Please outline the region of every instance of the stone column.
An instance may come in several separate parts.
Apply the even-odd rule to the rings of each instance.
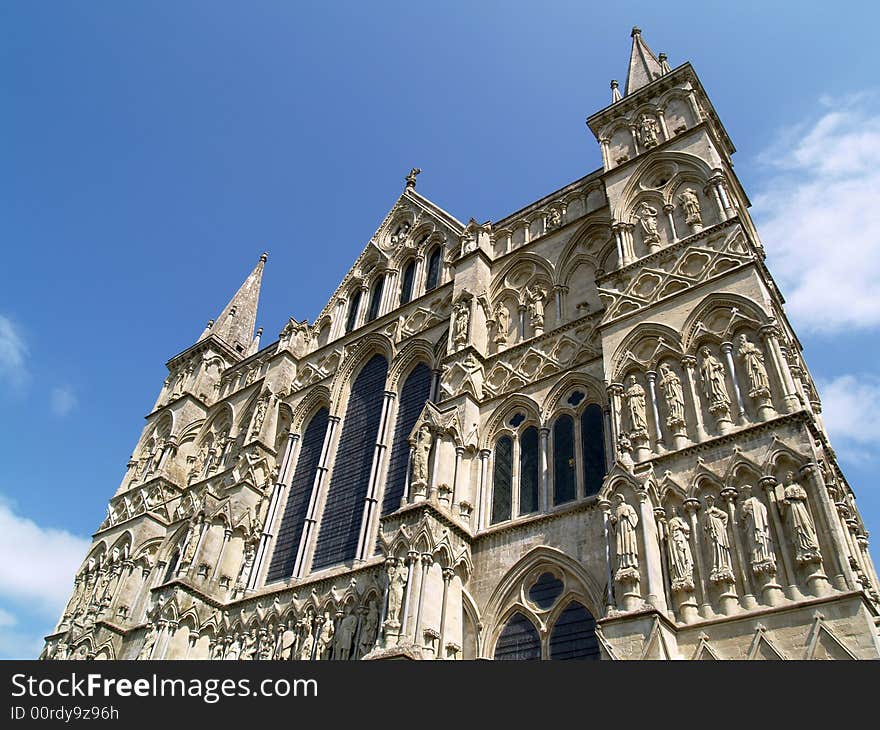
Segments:
[[[419,559],[419,553],[414,550],[408,550],[406,561],[407,569],[407,578],[403,601],[402,615],[400,625],[400,634],[399,641],[408,635],[407,630],[407,626],[411,612],[410,605],[412,593],[412,586],[414,582],[414,573],[416,565]]]
[[[610,169],[611,165],[609,154],[610,140],[607,138],[602,138],[599,140],[600,144],[604,169],[606,170]]]
[[[357,559],[364,560],[369,556],[372,540],[373,526],[377,512],[376,507],[378,499],[379,483],[384,463],[384,455],[387,449],[386,444],[388,437],[390,417],[396,395],[394,391],[385,391],[377,439],[374,446],[374,454],[372,463],[369,482],[362,515],[358,547],[356,553]]]
[[[646,372],[647,383],[648,382],[651,405],[655,428],[656,440],[654,449],[658,452],[666,451],[666,447],[664,442],[658,407],[656,392],[656,383],[657,375],[656,371],[651,370]]]
[[[728,217],[721,197],[715,179],[711,178],[708,183],[707,188],[703,188],[706,195],[712,197],[716,205],[718,216],[720,221],[725,221]]]
[[[759,333],[765,344],[778,380],[783,389],[785,412],[790,413],[798,409],[800,404],[792,378],[781,352],[778,336],[779,332],[776,324],[762,326]]]
[[[645,569],[647,577],[647,590],[646,601],[662,612],[667,613],[668,609],[663,585],[662,562],[659,545],[658,534],[654,513],[649,494],[646,490],[638,490],[637,495],[639,502],[639,513],[645,556]]]
[[[422,623],[424,600],[427,579],[433,560],[431,553],[423,553],[421,556],[421,571],[414,632],[414,643],[420,647],[423,645],[422,628]]]
[[[445,659],[445,645],[446,629],[447,609],[449,584],[454,576],[454,571],[451,567],[447,567],[442,570],[443,586],[439,637],[438,656],[435,658]]]
[[[690,522],[692,543],[692,552],[695,560],[698,576],[696,583],[699,595],[698,599],[700,603],[699,614],[704,618],[711,618],[713,613],[706,584],[706,577],[698,517],[698,512],[700,508],[700,501],[694,498],[689,498],[684,501],[683,506]]]
[[[741,426],[747,423],[747,418],[743,399],[740,388],[739,381],[732,352],[733,346],[731,342],[722,342],[721,349],[728,367],[733,385],[738,409],[737,421]]]
[[[228,526],[224,529],[224,533],[222,543],[216,559],[214,568],[210,577],[210,580],[216,580],[222,563],[226,547],[233,531]],[[233,579],[231,575],[229,579]]]
[[[479,512],[477,521],[478,529],[484,529],[492,518],[489,513],[490,507],[488,500],[488,463],[491,451],[487,449],[483,449],[479,451],[480,465],[480,479],[478,503]]]
[[[599,499],[598,506],[602,510],[603,524],[603,532],[605,544],[606,586],[606,598],[605,615],[610,616],[616,609],[616,604],[613,589],[613,569],[610,550],[611,540],[609,522],[611,503],[605,499]]]
[[[540,430],[540,485],[539,502],[538,507],[540,511],[545,512],[548,510],[549,501],[549,476],[548,453],[548,442],[549,428],[543,426]]]
[[[612,424],[614,435],[614,445],[617,450],[615,453],[616,460],[619,460],[624,467],[631,467],[633,463],[631,452],[632,445],[628,437],[622,433],[621,414],[621,400],[624,389],[622,384],[617,383],[613,383],[608,387],[609,397],[611,402],[612,416]]]
[[[784,593],[789,600],[798,601],[804,598],[797,584],[797,575],[792,564],[789,548],[786,542],[786,532],[783,527],[776,496],[777,479],[773,476],[763,476],[759,481],[760,486],[764,489],[767,497],[768,507],[775,531],[779,538],[776,542],[779,549],[779,555],[781,559],[785,574],[782,578],[785,585]]]
[[[694,409],[695,424],[697,436],[697,441],[703,441],[709,438],[704,426],[701,401],[695,386],[695,373],[696,359],[692,356],[684,356],[681,362],[689,394],[690,393]]]
[[[734,488],[726,488],[721,491],[720,495],[725,502],[729,520],[730,530],[733,534],[734,552],[736,560],[735,574],[739,570],[743,585],[742,606],[749,611],[757,606],[754,590],[749,570],[749,563],[745,558],[739,526],[737,519],[735,506],[738,494]]]
[[[676,228],[674,217],[674,205],[670,204],[663,205],[664,212],[666,213],[672,237],[671,243],[678,242],[679,238]]]

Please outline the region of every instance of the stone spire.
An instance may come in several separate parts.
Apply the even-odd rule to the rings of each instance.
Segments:
[[[642,38],[641,31],[638,27],[633,27],[631,34],[632,38],[632,46],[625,89],[625,96],[630,94],[651,82],[663,74],[660,62]]]
[[[268,253],[263,253],[260,257],[259,262],[224,309],[211,328],[211,332],[243,355],[247,354],[252,345],[264,265],[268,257]]]

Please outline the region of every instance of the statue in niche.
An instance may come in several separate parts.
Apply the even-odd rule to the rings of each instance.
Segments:
[[[764,357],[761,351],[754,343],[750,342],[746,334],[741,334],[738,339],[739,344],[738,353],[745,363],[749,385],[749,393],[752,397],[769,394],[770,386],[766,368],[764,364]]]
[[[211,653],[211,660],[222,660],[223,656],[224,648],[224,643],[222,638],[218,638],[213,647]]]
[[[497,302],[493,313],[495,321],[495,333],[494,342],[499,348],[506,345],[508,340],[509,318],[509,314],[507,308],[502,302]]]
[[[257,640],[253,632],[244,632],[242,648],[240,655],[240,660],[254,660],[257,649]]]
[[[659,134],[660,128],[657,120],[647,114],[642,114],[639,120],[640,138],[643,145],[647,148],[653,147],[659,145]]]
[[[312,657],[312,652],[314,645],[313,627],[311,619],[306,618],[303,623],[302,629],[303,633],[302,639],[299,650],[299,660],[310,660]]]
[[[354,639],[357,627],[357,619],[353,612],[348,612],[341,620],[337,629],[333,652],[333,660],[347,660],[351,658]]]
[[[241,653],[241,640],[239,634],[235,633],[232,638],[228,643],[224,656],[224,660],[238,660]]]
[[[616,576],[617,581],[638,579],[638,544],[636,530],[639,520],[636,510],[624,500],[623,495],[617,494],[614,497],[615,505],[610,516],[610,521],[614,525],[617,566]]]
[[[660,376],[659,386],[664,394],[667,410],[667,425],[673,428],[685,424],[685,402],[680,378],[672,369],[668,363],[664,363],[660,365]]]
[[[783,504],[787,509],[789,523],[795,545],[797,562],[803,564],[821,561],[821,555],[815,526],[808,507],[806,490],[794,481],[794,473],[790,471],[786,474]]]
[[[454,312],[453,343],[454,350],[460,349],[466,346],[468,341],[468,336],[470,316],[470,306],[469,301],[461,300],[455,305]]]
[[[261,632],[259,643],[258,656],[259,660],[271,660],[274,655],[274,645],[273,640],[272,627],[267,631]]]
[[[539,330],[543,331],[545,315],[545,306],[546,292],[537,284],[526,288],[525,294],[526,303],[530,316],[530,324],[537,334]]]
[[[700,370],[701,378],[705,388],[705,393],[709,403],[710,411],[728,410],[731,402],[727,392],[725,380],[725,369],[722,363],[710,353],[708,346],[703,346],[700,351],[702,358]]]
[[[257,542],[249,537],[245,541],[244,545],[242,562],[236,582],[236,588],[240,589],[244,589],[250,576],[250,571],[253,565],[255,557]]]
[[[750,485],[744,485],[741,491],[741,510],[743,514],[750,556],[750,561],[754,574],[775,573],[776,567],[775,555],[773,550],[768,511],[762,502],[754,496]]]
[[[48,658],[55,660],[64,660],[68,658],[69,648],[68,650],[68,645],[65,641],[61,641],[56,644],[53,650],[51,656]]]
[[[196,554],[197,549],[204,517],[200,512],[190,522],[184,549],[180,559],[178,570],[178,574],[187,568],[186,567],[192,564]]]
[[[429,459],[433,442],[433,438],[429,424],[423,424],[417,433],[413,447],[413,460],[412,485],[427,485],[428,481]]]
[[[689,539],[690,541],[691,528],[684,519],[677,514],[675,507],[672,507],[672,516],[667,525],[669,537],[669,550],[671,581],[673,591],[680,590],[692,590],[694,586],[693,579],[693,559]]]
[[[638,210],[638,216],[643,232],[643,240],[646,245],[659,245],[661,241],[658,226],[658,210],[646,202],[642,202]]]
[[[145,640],[138,655],[138,660],[145,660],[150,659],[157,639],[157,631],[155,625],[151,625],[145,638]]]
[[[253,439],[258,437],[266,416],[272,396],[271,391],[265,390],[258,400],[254,415],[252,420],[249,439]]]
[[[188,476],[188,483],[189,483],[199,478],[203,475],[205,469],[205,465],[207,461],[209,447],[207,443],[203,443],[195,457]]]
[[[643,387],[638,382],[635,375],[630,375],[627,380],[629,385],[624,394],[626,402],[632,430],[632,435],[635,436],[647,434],[646,408],[645,399],[645,392]]]
[[[315,657],[318,660],[329,659],[329,653],[334,633],[334,624],[329,612],[324,612],[323,621],[317,639]]]
[[[292,622],[288,622],[281,634],[278,644],[276,654],[276,658],[282,660],[289,660],[293,658],[293,653],[296,642],[296,634],[293,628]]]
[[[686,188],[678,197],[684,211],[686,224],[693,226],[698,226],[702,227],[701,207],[697,193],[691,188]]]
[[[361,630],[359,653],[362,655],[369,653],[374,647],[378,635],[379,613],[379,609],[376,600],[371,600],[367,609]]]
[[[400,616],[402,607],[404,590],[406,583],[406,568],[402,565],[398,566],[395,561],[389,561],[386,565],[386,573],[388,589],[388,607],[386,619],[386,624],[395,627],[400,626]]]
[[[711,545],[712,557],[710,576],[711,582],[734,582],[734,577],[732,569],[730,543],[727,528],[729,517],[726,512],[715,506],[713,496],[708,494],[705,498],[706,508],[704,518],[704,529]]]
[[[395,245],[404,241],[407,239],[411,227],[409,221],[404,221],[392,235],[390,239],[391,243]]]
[[[550,209],[547,219],[546,227],[548,231],[553,230],[560,227],[562,223],[562,218],[561,211],[556,207]]]

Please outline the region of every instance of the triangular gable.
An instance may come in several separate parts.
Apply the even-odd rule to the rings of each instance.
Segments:
[[[766,629],[763,625],[758,624],[747,656],[748,660],[786,660],[787,658],[784,654],[775,644],[770,638]]]
[[[708,642],[708,637],[705,633],[701,633],[699,639],[700,639],[692,657],[692,660],[720,660],[720,658],[716,652]]]
[[[644,645],[640,659],[645,660],[669,660],[673,658],[673,654],[670,650],[665,636],[660,625],[659,619],[655,618],[653,624],[652,629]]]
[[[806,649],[804,658],[808,660],[855,660],[859,659],[842,642],[825,622],[824,616],[817,611],[814,615],[814,623]]]

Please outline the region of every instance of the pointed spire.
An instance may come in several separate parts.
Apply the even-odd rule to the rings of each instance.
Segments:
[[[263,269],[269,254],[264,252],[260,257],[259,262],[221,313],[211,328],[211,334],[216,335],[243,355],[248,354],[253,342]]]
[[[248,356],[252,355],[259,351],[260,347],[260,342],[261,336],[263,332],[263,328],[261,327],[257,329],[256,335],[253,340],[248,351]]]
[[[625,95],[628,95],[651,82],[663,74],[660,62],[650,49],[642,38],[641,31],[638,27],[633,27],[631,34],[632,39],[632,47],[625,90]]]
[[[617,80],[612,80],[610,84],[612,95],[612,104],[617,102],[621,100],[621,94],[619,89],[619,85]]]

